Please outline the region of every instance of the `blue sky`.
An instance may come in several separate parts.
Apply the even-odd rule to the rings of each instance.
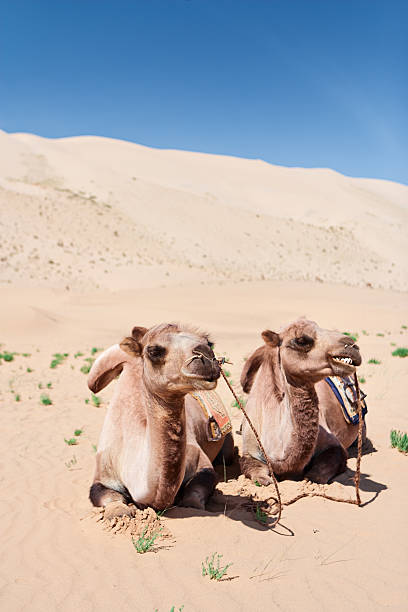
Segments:
[[[329,167],[349,175],[385,178],[408,183],[408,1],[400,0],[21,0],[3,2],[0,12],[0,128],[9,132],[26,131],[49,137],[92,134],[125,139],[155,147],[174,148],[263,159],[276,164],[311,167]]]

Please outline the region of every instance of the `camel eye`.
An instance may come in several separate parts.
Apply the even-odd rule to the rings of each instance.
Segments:
[[[304,348],[311,349],[314,344],[314,339],[307,335],[304,335],[294,339],[294,344],[300,348]]]
[[[160,345],[150,345],[146,348],[146,352],[149,358],[152,362],[152,363],[156,364],[163,361],[167,351],[166,348]]]

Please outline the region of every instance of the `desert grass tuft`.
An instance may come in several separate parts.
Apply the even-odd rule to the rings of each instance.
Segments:
[[[202,576],[208,576],[212,580],[220,581],[226,574],[228,569],[233,563],[229,563],[223,567],[220,565],[220,561],[223,555],[214,552],[211,557],[207,557],[203,563],[202,561]]]
[[[79,444],[76,438],[72,438],[68,439],[64,438],[65,443],[70,446]]]
[[[84,360],[86,362],[80,369],[81,372],[85,374],[88,374],[95,360],[94,358],[89,357]]]
[[[408,357],[408,348],[403,347],[399,347],[392,352],[392,356],[402,357]]]
[[[97,352],[101,352],[103,350],[102,348],[94,347],[91,350],[91,355],[93,355],[97,353]]]
[[[235,401],[231,402],[231,407],[241,409],[241,408],[237,400],[233,400]],[[247,400],[241,396],[239,396],[239,400],[241,404],[245,407]]]
[[[343,332],[344,335],[348,336],[355,342],[357,341],[358,337],[358,333]]]
[[[40,403],[43,405],[52,405],[52,401],[50,397],[47,394],[43,393],[40,398]]]
[[[68,353],[55,353],[54,355],[53,353],[53,358],[50,364],[50,369],[54,369],[59,365],[68,357]]]
[[[152,549],[154,545],[156,540],[160,535],[161,529],[156,532],[151,534],[150,536],[146,536],[147,527],[146,526],[141,535],[137,539],[132,536],[132,542],[135,549],[138,553],[143,554],[147,552]]]
[[[375,358],[370,358],[368,361],[369,364],[381,364],[381,361]]]
[[[101,405],[102,401],[101,399],[94,394],[92,393],[91,399],[92,403],[95,407],[99,407]]]
[[[401,453],[408,453],[408,437],[407,433],[395,430],[391,430],[390,435],[391,446],[398,449]]]
[[[266,524],[268,517],[268,516],[261,508],[260,504],[257,504],[256,507],[255,514],[256,520],[260,522],[262,524]]]

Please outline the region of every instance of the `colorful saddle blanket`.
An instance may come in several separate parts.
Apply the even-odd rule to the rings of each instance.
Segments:
[[[207,435],[209,441],[216,441],[226,436],[232,429],[232,425],[227,411],[221,399],[214,390],[207,391],[202,390],[200,391],[191,392],[190,394],[199,404],[204,414],[208,418]]]
[[[353,424],[358,424],[359,420],[357,405],[357,391],[353,380],[349,377],[342,378],[340,377],[327,377],[325,380],[328,384],[335,395],[341,406],[346,422]],[[360,395],[363,419],[367,413],[368,409],[365,400],[366,394],[360,389]]]

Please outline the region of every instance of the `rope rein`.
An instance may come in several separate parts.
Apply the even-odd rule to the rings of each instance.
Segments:
[[[278,506],[278,511],[274,526],[278,524],[280,520],[282,512],[282,503],[279,489],[277,480],[274,474],[271,462],[262,444],[258,434],[249,417],[242,403],[239,399],[237,395],[234,391],[225,374],[220,364],[221,369],[221,373],[226,383],[233,395],[244,415],[255,437],[260,449],[263,454],[265,458],[269,473],[273,481],[276,493]]]
[[[210,358],[198,351],[193,356],[186,361],[186,365],[195,359],[202,358],[211,362],[216,361],[218,362],[222,376],[248,423],[265,458],[269,473],[273,481],[276,494],[278,509],[273,528],[279,524],[281,518],[283,505],[288,506],[305,497],[322,497],[331,501],[351,504],[361,506],[360,491],[361,460],[362,452],[362,443],[363,421],[360,389],[356,371],[354,374],[354,379],[357,396],[357,410],[359,419],[358,426],[358,447],[356,469],[354,478],[355,488],[355,499],[345,499],[334,496],[330,496],[323,492],[304,492],[300,494],[288,501],[283,503],[281,497],[276,477],[273,471],[272,464],[261,442],[260,438],[247,413],[244,406],[232,387],[225,374],[222,367],[225,363],[229,363],[225,357],[217,358]]]

